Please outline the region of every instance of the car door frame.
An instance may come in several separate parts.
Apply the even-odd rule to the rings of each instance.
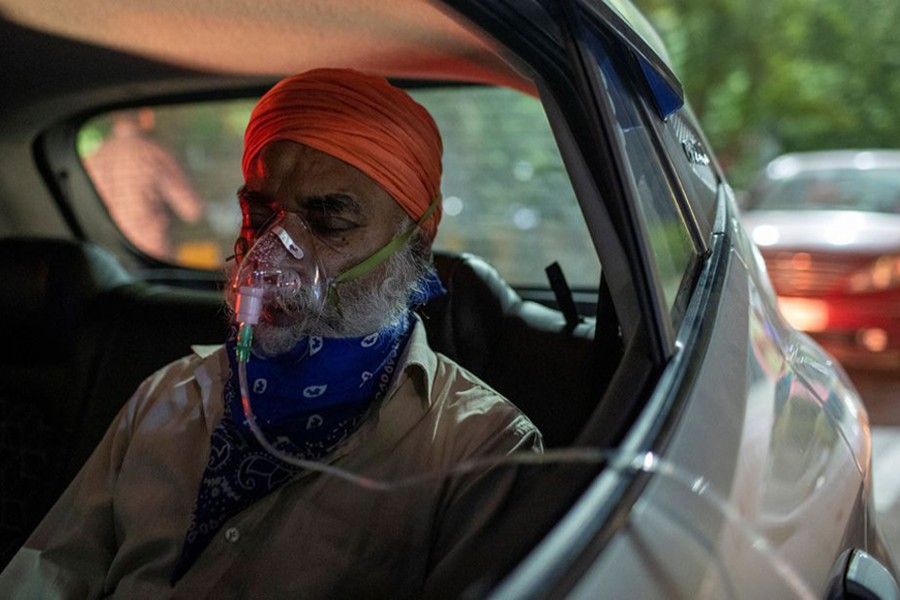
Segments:
[[[610,105],[596,95],[571,17],[577,4],[568,0],[545,5],[540,2],[475,2],[453,6],[491,34],[534,70],[538,87],[612,291],[626,344],[624,358],[600,401],[601,407],[585,428],[579,444],[593,449],[615,446],[634,425],[639,429],[635,437],[643,446],[657,439],[672,409],[672,393],[680,389],[687,371],[666,369],[677,348],[674,332],[665,324],[658,283],[647,258],[647,242],[633,209],[633,191],[624,172],[625,157],[610,127]],[[594,469],[576,475],[551,473],[542,482],[543,505],[516,506],[493,531],[497,536],[483,547],[481,557],[491,556],[490,567],[480,567],[486,579],[514,568],[496,589],[499,597],[537,597],[573,584],[612,533],[609,523],[632,505],[648,477],[630,469],[606,469],[598,474],[600,459]],[[698,302],[701,307],[715,297],[713,283],[720,264],[707,261],[705,274],[696,275]],[[523,559],[502,546],[507,536],[517,536],[522,545],[531,547],[526,540],[544,541]],[[529,19],[524,4],[553,15],[557,38],[540,19]],[[689,332],[701,344],[705,330]],[[658,380],[665,369],[668,373],[663,381]],[[621,46],[630,52],[626,39]]]

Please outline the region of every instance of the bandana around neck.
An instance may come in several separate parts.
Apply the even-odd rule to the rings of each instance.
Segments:
[[[312,336],[302,338],[289,352],[265,359],[252,354],[246,365],[247,383],[251,407],[260,428],[277,448],[302,457],[316,458],[330,451],[347,433],[339,431],[342,423],[360,416],[372,402],[382,399],[392,378],[397,359],[407,340],[415,323],[411,309],[447,293],[433,267],[420,281],[408,298],[409,310],[392,323],[377,332],[363,337],[331,338]],[[226,345],[231,375],[224,390],[226,407],[242,435],[254,437],[243,414],[238,377],[235,334]]]
[[[309,460],[324,458],[359,427],[371,406],[383,398],[392,378],[398,358],[410,335],[413,321],[408,312],[394,325],[369,336],[353,338],[307,337],[286,354],[267,359],[252,356],[246,365],[251,405],[260,427],[270,442],[283,452]],[[300,468],[282,461],[266,452],[256,440],[248,425],[241,406],[234,339],[226,344],[231,373],[224,391],[224,415],[212,435],[209,460],[203,474],[191,521],[180,556],[170,577],[173,585],[184,575],[226,520],[288,481]]]
[[[305,459],[316,460],[326,456],[359,427],[371,406],[384,397],[397,365],[397,361],[411,334],[415,319],[409,311],[392,326],[369,336],[354,338],[305,337],[287,354],[268,359],[252,356],[247,364],[248,386],[252,408],[262,431],[279,450]],[[211,437],[209,459],[202,476],[190,523],[179,558],[174,566],[170,581],[173,585],[182,578],[224,523],[231,517],[288,481],[300,469],[269,454],[256,440],[247,423],[242,410],[234,340],[232,335],[226,347],[230,368],[224,391],[224,414]],[[447,292],[433,269],[409,299],[411,309]]]
[[[285,450],[304,456],[330,450],[327,446],[333,436],[330,432],[337,424],[384,395],[391,380],[399,353],[410,333],[412,321],[408,313],[400,321],[385,329],[367,336],[350,338],[326,338],[313,336],[302,339],[287,353],[271,358],[251,357],[246,366],[248,391],[253,412],[261,429],[274,444],[288,446]],[[227,348],[231,372],[226,399],[232,417],[243,434],[253,437],[242,410],[238,383],[235,343],[232,339]],[[304,446],[317,446],[304,448],[297,444],[302,440]]]

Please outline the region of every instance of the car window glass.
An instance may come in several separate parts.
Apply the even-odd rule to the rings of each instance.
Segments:
[[[711,231],[717,205],[717,195],[718,179],[712,165],[712,155],[701,136],[690,120],[685,115],[684,108],[663,121],[656,119],[657,130],[668,157],[676,171],[679,181],[683,187],[686,199],[705,239]]]
[[[462,94],[452,90],[419,90],[412,95],[431,111],[441,130],[444,142],[444,219],[435,246],[440,249],[472,252],[487,258],[507,280],[518,286],[547,287],[544,268],[555,261],[559,262],[573,288],[596,289],[599,278],[599,262],[541,103],[536,99],[511,90],[473,87]]]
[[[651,139],[651,134],[637,105],[640,100],[624,82],[606,50],[607,44],[592,35],[589,40],[600,71],[602,81],[611,103],[621,143],[629,162],[631,179],[636,195],[638,212],[645,229],[650,248],[650,254],[659,282],[666,308],[673,315],[680,314],[682,302],[678,302],[683,284],[688,283],[696,255],[689,231],[677,202],[676,194]]]
[[[244,130],[254,101],[242,100],[139,108],[108,113],[92,119],[82,126],[77,139],[78,151],[87,172],[114,222],[125,236],[137,249],[154,258],[193,268],[218,269],[231,253],[240,222],[235,193],[242,182],[240,165]]]
[[[544,267],[558,260],[573,288],[596,290],[599,274],[599,262],[541,104],[537,99],[506,88],[468,87],[414,89],[410,93],[431,111],[442,133],[444,146],[443,217],[435,249],[472,252],[488,259],[509,282],[520,287],[547,287]],[[242,182],[240,164],[244,130],[255,100],[245,100],[141,108],[104,114],[88,121],[79,132],[78,146],[85,168],[114,222],[134,246],[150,256],[187,267],[217,269],[231,252],[240,221],[234,194]]]

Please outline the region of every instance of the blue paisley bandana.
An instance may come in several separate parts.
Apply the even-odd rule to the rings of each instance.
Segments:
[[[247,364],[247,377],[251,403],[257,421],[268,440],[280,450],[299,458],[315,460],[326,456],[359,427],[372,404],[382,399],[392,378],[397,360],[411,332],[411,318],[405,314],[399,323],[386,330],[361,338],[305,338],[286,354],[266,360],[252,355]],[[182,577],[226,520],[290,479],[300,468],[277,459],[261,447],[250,430],[242,410],[233,339],[226,345],[231,370],[224,392],[225,413],[212,435],[209,461],[202,477],[197,500],[181,554],[172,575],[173,584]]]
[[[286,354],[267,359],[252,356],[247,365],[247,378],[252,410],[266,438],[280,450],[299,458],[318,460],[333,451],[360,426],[372,405],[383,398],[392,378],[398,358],[408,340],[413,324],[411,314],[406,314],[395,324],[377,333],[359,338],[305,338]],[[172,585],[181,579],[225,521],[290,479],[300,468],[277,459],[260,446],[247,425],[241,404],[234,340],[232,335],[227,345],[230,373],[224,392],[224,415],[212,434],[210,453],[180,557],[176,563],[171,578]],[[419,305],[446,292],[433,271],[423,282],[422,290],[410,296],[409,306]]]
[[[246,366],[248,389],[253,412],[260,427],[277,446],[284,445],[289,452],[301,456],[323,454],[329,450],[329,439],[334,444],[330,434],[346,416],[356,413],[360,406],[365,409],[372,400],[383,395],[391,379],[399,348],[409,334],[411,319],[405,314],[399,322],[384,330],[362,338],[336,338],[306,337],[287,353],[265,360],[252,355]],[[232,375],[229,382],[235,393],[225,394],[232,415],[244,435],[253,437],[243,414],[237,376],[234,340],[228,343],[228,356]]]

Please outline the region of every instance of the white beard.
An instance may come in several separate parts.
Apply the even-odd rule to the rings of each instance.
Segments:
[[[264,317],[254,328],[253,350],[264,356],[273,356],[285,353],[306,336],[337,337],[358,337],[368,335],[397,322],[407,312],[409,295],[419,287],[430,266],[424,252],[414,242],[405,245],[386,261],[371,272],[357,279],[348,281],[331,290],[322,309],[309,309],[312,302],[301,296],[290,301],[278,303],[279,320],[287,325],[268,323]],[[235,294],[231,286],[227,285],[225,294],[230,318],[234,318]],[[227,282],[233,281],[236,268],[232,262],[226,269]],[[338,301],[334,302],[330,296],[337,294]]]

